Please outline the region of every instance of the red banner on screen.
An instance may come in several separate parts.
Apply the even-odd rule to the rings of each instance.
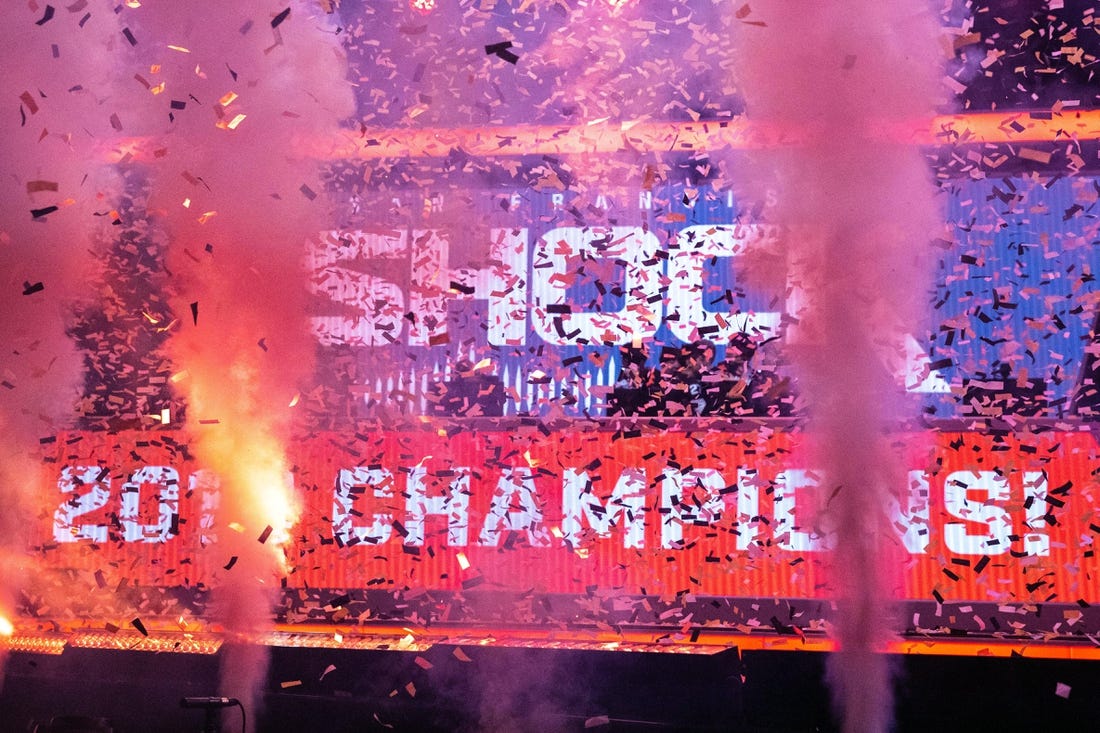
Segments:
[[[285,549],[291,569],[285,582],[292,587],[464,590],[506,589],[556,593],[689,593],[715,596],[828,598],[830,535],[818,510],[826,502],[800,432],[714,430],[634,432],[572,424],[566,432],[517,423],[511,431],[474,431],[451,425],[364,434],[315,434],[292,443],[289,463],[303,509]],[[1100,467],[1095,440],[1087,432],[1051,432],[1022,435],[943,433],[898,436],[908,482],[891,514],[895,531],[888,539],[898,568],[897,598],[975,601],[1100,602],[1093,537],[1100,533],[1100,492],[1093,477]],[[44,464],[46,481],[35,541],[46,567],[108,572],[137,584],[189,586],[219,583],[229,559],[216,538],[229,530],[260,535],[264,527],[221,526],[218,481],[198,466],[181,434],[81,432],[58,435]]]

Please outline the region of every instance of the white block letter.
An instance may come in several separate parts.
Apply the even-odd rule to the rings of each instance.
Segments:
[[[454,468],[442,494],[429,497],[425,479],[427,472],[422,466],[410,470],[406,492],[406,527],[408,534],[404,544],[423,546],[425,539],[424,523],[427,516],[447,516],[447,545],[453,547],[465,547],[468,543],[469,468]]]
[[[358,467],[352,469],[341,469],[338,474],[334,495],[332,520],[334,537],[344,546],[363,542],[377,545],[389,541],[393,530],[391,513],[377,513],[370,515],[368,524],[356,524],[355,497],[370,491],[375,499],[392,499],[394,493],[392,473],[386,469]]]
[[[498,547],[501,531],[526,531],[531,546],[543,547],[550,545],[549,532],[542,526],[543,512],[539,505],[532,472],[526,467],[518,467],[504,469],[493,495],[492,502],[479,537],[479,545]]]
[[[576,547],[580,543],[582,528],[581,515],[585,517],[590,527],[601,537],[609,537],[612,528],[620,524],[624,525],[623,542],[626,548],[644,548],[644,524],[646,477],[643,471],[629,468],[623,471],[616,482],[611,496],[605,505],[592,490],[592,484],[587,472],[566,468],[563,473],[563,512],[562,531],[566,540]]]
[[[956,471],[945,477],[944,498],[946,511],[952,516],[973,523],[985,525],[986,531],[980,534],[969,534],[965,522],[952,522],[945,524],[944,535],[945,544],[950,551],[957,554],[996,555],[1007,553],[1010,548],[1011,519],[1007,510],[993,502],[1007,502],[1010,497],[1009,486],[1004,476],[992,471],[981,471],[976,475],[969,471]],[[970,492],[983,492],[986,500],[979,502],[969,498]]]

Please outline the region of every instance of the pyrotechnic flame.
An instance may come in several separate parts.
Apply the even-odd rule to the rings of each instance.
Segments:
[[[0,616],[0,636],[7,637],[11,637],[14,633],[14,624],[5,616]]]
[[[290,532],[300,515],[301,508],[294,491],[292,481],[282,457],[277,461],[263,468],[258,467],[248,488],[248,496],[254,503],[255,515],[273,529],[272,533],[265,544],[277,551],[290,540]],[[276,556],[282,561],[281,550]]]
[[[242,444],[238,437],[227,431],[217,436],[209,435],[202,440],[208,457],[213,458],[214,470],[223,477],[222,485],[232,521],[227,523],[229,527],[252,539],[263,538],[263,554],[272,561],[271,570],[284,575],[287,571],[285,545],[291,540],[291,531],[300,516],[301,508],[279,439],[265,433],[262,425],[251,425],[247,444]]]

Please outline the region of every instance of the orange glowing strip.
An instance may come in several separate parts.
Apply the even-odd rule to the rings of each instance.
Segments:
[[[312,140],[300,141],[296,148],[302,156],[324,159],[355,159],[443,157],[456,149],[473,156],[485,158],[524,155],[558,155],[647,151],[694,152],[720,148],[756,149],[798,144],[806,139],[805,130],[797,131],[780,126],[748,123],[742,117],[730,121],[682,122],[621,122],[603,121],[577,126],[524,125],[460,128],[395,128],[367,130],[332,141]]]
[[[482,158],[540,155],[608,154],[618,152],[666,152],[699,153],[722,149],[762,149],[806,144],[821,129],[812,125],[798,126],[750,122],[741,116],[725,121],[716,120],[693,122],[603,121],[574,126],[525,125],[448,128],[371,128],[327,139],[301,137],[294,147],[301,157],[321,159],[362,159],[444,157],[455,149]],[[1100,110],[1064,111],[1016,111],[937,116],[929,122],[867,119],[860,126],[853,122],[853,132],[880,139],[918,145],[991,144],[1019,144],[1100,139]],[[113,163],[164,156],[167,146],[159,141],[132,138],[113,142],[106,155]]]
[[[813,138],[818,128],[752,123],[740,117],[726,121],[681,122],[606,122],[577,126],[523,126],[416,129],[396,128],[369,130],[329,144],[316,139],[297,147],[307,157],[338,159],[358,158],[445,157],[454,148],[478,157],[542,154],[612,153],[622,151],[702,152],[718,149],[762,149],[804,144]],[[1029,112],[991,113],[940,116],[928,121],[867,120],[865,126],[875,137],[919,145],[1002,143],[1032,143],[1100,139],[1100,109],[1050,115],[1051,119],[1033,118]]]
[[[1092,644],[1063,642],[992,640],[958,640],[954,639],[936,640],[916,640],[908,639],[894,642],[889,645],[887,652],[896,654],[992,657],[1010,657],[1014,655],[1029,658],[1079,660],[1100,660],[1100,648]]]
[[[921,126],[893,124],[887,126],[895,139],[907,140],[916,144],[1015,144],[1091,140],[1100,138],[1100,110],[1066,111],[1055,113],[1048,110],[981,113],[935,117],[928,128],[922,131]]]
[[[734,647],[744,651],[832,652],[838,648],[835,640],[816,634],[801,636],[701,628],[695,638],[674,628],[625,629],[621,632],[532,626],[438,625],[426,628],[389,624],[344,626],[337,624],[278,624],[269,632],[255,635],[254,642],[271,646],[311,648],[425,650],[437,644],[471,647],[492,646],[630,652],[642,651],[709,655]],[[83,626],[66,627],[59,623],[59,631],[22,630],[0,643],[0,649],[33,653],[61,654],[65,646],[91,648],[211,654],[216,653],[223,642],[218,629],[206,629],[195,634],[179,632],[178,624],[147,619],[148,637],[127,629],[113,634]],[[1083,642],[1047,641],[1028,638],[945,639],[910,637],[890,642],[883,651],[890,654],[935,656],[1004,657],[1019,656],[1039,659],[1100,660],[1100,646]]]
[[[276,632],[291,638],[309,636],[325,637],[331,640],[338,631],[345,643],[334,642],[321,645],[340,649],[363,635],[389,640],[390,648],[399,648],[402,640],[412,635],[417,646],[430,646],[437,643],[468,646],[514,646],[560,648],[586,648],[613,651],[662,651],[712,654],[734,646],[742,650],[831,652],[839,648],[833,639],[814,634],[802,636],[767,633],[747,633],[702,627],[695,641],[677,629],[623,629],[622,633],[598,630],[562,629],[558,627],[450,625],[414,629],[390,624],[346,626],[318,624],[277,625]],[[1100,646],[1083,642],[1043,641],[1029,638],[1009,639],[910,638],[893,641],[883,651],[893,654],[1008,657],[1014,654],[1030,658],[1100,660]]]
[[[456,625],[434,626],[429,629],[386,625],[358,625],[352,628],[312,624],[308,625],[278,625],[275,630],[289,639],[305,636],[314,636],[327,639],[329,643],[314,642],[302,645],[344,648],[353,645],[355,639],[367,635],[379,642],[388,640],[388,648],[399,649],[411,635],[414,640],[403,645],[425,648],[436,643],[466,646],[497,646],[634,651],[711,654],[735,647],[744,650],[820,652],[837,651],[835,640],[819,635],[798,636],[767,633],[746,633],[709,628],[700,629],[696,640],[674,628],[641,630],[624,628],[623,632],[536,627],[495,627]],[[884,651],[891,654],[995,657],[1023,656],[1029,658],[1083,660],[1100,660],[1100,647],[1085,642],[1039,641],[1032,639],[959,639],[953,638],[899,639],[887,645]],[[340,636],[341,642],[335,640],[334,635]]]

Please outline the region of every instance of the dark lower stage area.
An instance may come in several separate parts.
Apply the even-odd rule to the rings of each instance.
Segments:
[[[248,710],[259,731],[346,733],[365,731],[746,731],[769,733],[836,730],[824,681],[826,654],[811,652],[726,651],[711,656],[440,645],[421,652],[273,648],[263,710]],[[33,730],[36,723],[64,714],[108,719],[115,732],[136,733],[203,731],[204,712],[179,708],[180,697],[216,694],[218,656],[68,649],[60,656],[11,653],[0,701],[0,725],[5,733]],[[1100,716],[1100,662],[1035,659],[907,655],[893,657],[897,679],[897,731],[1088,730]],[[240,711],[230,707],[220,715],[224,732],[241,731]]]

